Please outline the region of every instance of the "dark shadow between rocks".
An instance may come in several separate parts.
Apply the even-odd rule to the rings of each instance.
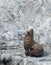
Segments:
[[[9,59],[3,58],[4,59],[0,59],[0,65],[11,65],[12,63],[12,59],[10,57]]]

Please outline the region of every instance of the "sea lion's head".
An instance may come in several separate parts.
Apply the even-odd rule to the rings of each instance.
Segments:
[[[27,31],[27,34],[30,36],[34,35],[33,34],[33,27],[29,27]]]
[[[33,29],[29,29],[27,32],[27,34],[30,38],[31,37],[32,40],[34,35],[33,34]]]
[[[33,33],[33,29],[31,29],[27,31],[27,34],[31,36]]]

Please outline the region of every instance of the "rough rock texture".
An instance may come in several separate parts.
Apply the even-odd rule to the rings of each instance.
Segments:
[[[45,65],[51,65],[51,0],[0,0],[0,59],[3,59],[5,57],[7,60],[9,57],[12,58],[12,62],[13,60],[12,64],[15,65],[42,65],[40,64]],[[37,57],[26,57],[24,53],[23,42],[24,37],[26,33],[27,29],[29,26],[33,26],[35,37],[34,39],[41,44],[44,48],[45,52],[43,57],[35,58]],[[2,65],[1,63],[0,65]]]

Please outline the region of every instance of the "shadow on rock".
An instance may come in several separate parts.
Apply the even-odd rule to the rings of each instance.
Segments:
[[[44,53],[44,56],[48,56],[49,54],[46,50]]]
[[[9,59],[3,58],[4,59],[0,59],[0,65],[12,65],[12,59],[10,57]]]

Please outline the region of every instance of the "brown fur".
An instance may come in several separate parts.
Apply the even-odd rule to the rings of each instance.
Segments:
[[[28,50],[32,45],[33,41],[33,37],[32,32],[34,31],[29,31],[31,32],[27,31],[27,33],[24,39],[24,46],[25,50]]]
[[[30,56],[33,56],[38,57],[42,56],[44,52],[43,48],[40,44],[36,43],[35,42],[31,48],[30,52]]]

